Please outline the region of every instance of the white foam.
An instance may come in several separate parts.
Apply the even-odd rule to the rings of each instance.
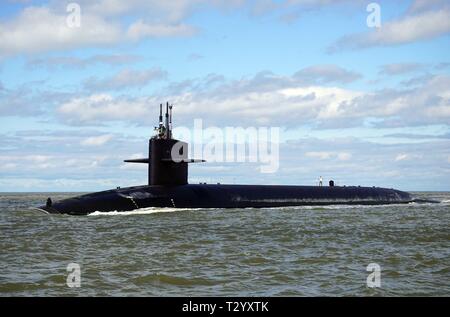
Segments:
[[[88,216],[100,216],[129,215],[141,215],[157,213],[165,213],[176,212],[192,210],[196,210],[197,209],[179,208],[171,208],[150,207],[146,208],[142,208],[128,211],[116,211],[118,210],[106,212],[96,211],[92,213],[88,214]]]
[[[38,212],[46,214],[50,214],[50,213],[43,209],[34,207],[29,207],[28,210],[34,211],[38,211]]]
[[[364,205],[351,204],[353,205],[338,204],[334,205],[312,205],[294,206],[272,207],[258,207],[236,208],[230,208],[233,209],[256,210],[303,210],[326,209],[364,209],[381,208],[399,206],[411,206],[418,207],[426,205],[435,205],[435,203],[422,203],[410,202],[406,204],[401,203],[397,204]],[[90,216],[94,216],[135,215],[141,215],[157,213],[166,213],[187,211],[206,210],[212,210],[223,209],[221,208],[182,208],[160,207],[149,207],[145,208],[142,208],[129,211],[118,211],[102,212],[98,211],[88,214]],[[450,200],[445,200],[440,202],[444,204],[449,204]]]
[[[325,205],[312,205],[294,206],[272,207],[265,207],[262,209],[266,209],[289,210],[304,210],[327,209],[365,209],[380,208],[384,208],[387,206],[405,206],[405,204],[400,203],[398,204],[382,204],[372,205],[362,204],[358,205],[358,204],[347,205],[343,204]]]

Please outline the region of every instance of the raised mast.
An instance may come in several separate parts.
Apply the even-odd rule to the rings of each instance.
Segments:
[[[169,104],[167,101],[166,105],[165,122],[165,137],[166,139],[170,139],[171,137],[170,135],[171,133],[169,125]]]
[[[169,138],[172,138],[172,107],[174,106],[170,105],[169,108]]]

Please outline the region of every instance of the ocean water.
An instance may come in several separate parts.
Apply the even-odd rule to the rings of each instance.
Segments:
[[[87,216],[48,215],[30,210],[29,207],[41,205],[49,195],[55,200],[76,195],[72,193],[42,193],[0,194],[0,296],[298,296],[404,296],[409,295],[450,296],[450,193],[414,193],[419,198],[440,200],[436,203],[379,206],[343,206],[243,209],[146,209],[125,213],[95,214]],[[67,287],[67,265],[75,262],[81,267],[80,288]],[[371,262],[380,266],[380,287],[369,288],[366,281],[369,274],[367,267]]]

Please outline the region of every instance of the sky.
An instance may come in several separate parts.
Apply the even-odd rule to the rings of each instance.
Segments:
[[[160,104],[168,101],[174,105],[174,126],[193,129],[195,119],[201,119],[204,127],[279,128],[279,168],[271,173],[262,173],[258,162],[213,162],[190,165],[189,182],[316,185],[319,175],[340,185],[378,186],[411,191],[450,191],[450,4],[448,0],[377,1],[317,0],[172,0],[80,0],[76,1],[36,0],[0,0],[0,191],[94,191],[143,184],[147,181],[146,167],[141,164],[124,164],[123,159],[147,156],[148,140],[154,133]]]

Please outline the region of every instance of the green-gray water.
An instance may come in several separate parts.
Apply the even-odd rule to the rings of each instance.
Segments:
[[[149,210],[128,214],[93,215],[84,217],[47,215],[32,211],[27,207],[41,205],[49,195],[56,200],[74,195],[41,193],[13,194],[2,193],[0,197],[0,296],[77,296],[106,295],[129,296],[279,296],[407,295],[450,296],[450,193],[415,193],[422,198],[440,200],[440,204],[417,204],[382,206],[343,206],[252,209]],[[381,266],[381,287],[373,289],[366,286],[367,266],[372,262]],[[69,288],[66,284],[68,263],[78,263],[81,267],[81,288]]]

